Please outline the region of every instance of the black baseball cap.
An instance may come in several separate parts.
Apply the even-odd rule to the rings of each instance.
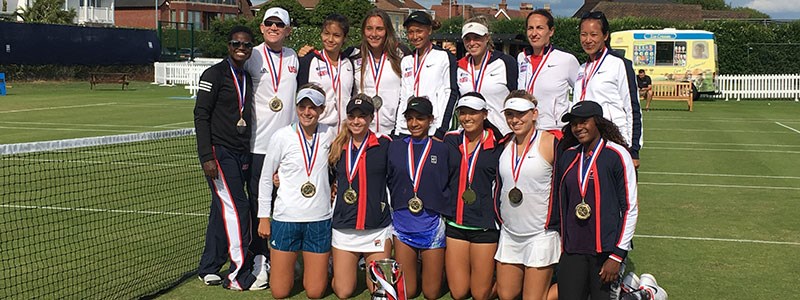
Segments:
[[[602,107],[596,102],[587,100],[579,102],[573,105],[570,111],[561,117],[562,122],[569,122],[575,118],[588,118],[594,116],[598,116],[603,117],[603,112]]]
[[[432,104],[428,98],[422,97],[414,97],[409,100],[406,109],[403,114],[405,115],[411,111],[415,111],[425,116],[433,116],[433,109]]]
[[[431,16],[427,13],[423,11],[414,11],[407,17],[403,23],[404,24],[402,25],[407,27],[410,23],[418,23],[422,25],[426,25],[428,26],[432,25],[433,22]]]
[[[358,98],[359,97],[353,97],[348,103],[346,107],[346,113],[350,114],[355,110],[361,110],[363,113],[368,115],[373,113],[375,109],[374,105],[371,101]]]

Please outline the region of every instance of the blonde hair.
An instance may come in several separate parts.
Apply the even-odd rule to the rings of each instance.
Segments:
[[[531,101],[534,105],[534,106],[538,107],[538,102],[536,98],[525,90],[515,90],[510,92],[508,96],[505,98],[504,103],[508,100],[512,98],[520,98],[525,99]]]
[[[334,140],[331,144],[328,160],[330,166],[335,166],[337,162],[341,159],[341,153],[346,143],[348,143],[352,135],[352,134],[347,126],[349,121],[350,120],[345,119],[340,125],[341,129]],[[361,93],[353,97],[350,101],[357,100],[361,100],[369,103],[374,105],[372,101],[372,98],[365,94]],[[373,112],[363,112],[371,117],[374,113]]]

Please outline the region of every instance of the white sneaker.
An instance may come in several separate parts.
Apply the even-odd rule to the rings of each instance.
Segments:
[[[653,275],[649,274],[642,274],[640,278],[640,287],[645,290],[651,295],[651,299],[656,300],[667,300],[668,298],[667,292],[657,284],[657,282]]]
[[[256,279],[252,285],[250,286],[249,290],[263,290],[269,288],[269,278],[270,264],[266,260],[264,256],[260,255],[255,257],[252,274]]]
[[[199,279],[206,285],[218,285],[222,283],[222,279],[219,275],[215,274],[207,274],[202,276],[198,276]]]
[[[640,286],[640,279],[635,273],[631,272],[629,272],[622,280],[622,284],[621,288],[623,293],[630,292],[635,291],[633,290],[638,290]]]

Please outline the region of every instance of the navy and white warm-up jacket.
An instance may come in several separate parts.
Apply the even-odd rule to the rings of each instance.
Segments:
[[[545,48],[541,56],[534,56],[532,47],[527,47],[516,57],[519,65],[519,73],[518,84],[519,88],[527,91],[533,95],[538,102],[537,106],[539,113],[536,124],[537,129],[550,130],[559,130],[566,124],[560,119],[570,108],[569,89],[574,87],[579,65],[577,58],[569,53],[551,45]]]
[[[458,88],[461,95],[471,92],[479,92],[486,99],[488,114],[488,120],[499,129],[502,135],[508,134],[511,130],[508,126],[505,117],[502,112],[503,106],[506,98],[510,92],[517,89],[517,78],[519,74],[516,63],[512,57],[500,51],[495,50],[491,52],[487,62],[486,68],[482,71],[473,67],[474,60],[469,54],[458,61],[457,77],[458,79]]]

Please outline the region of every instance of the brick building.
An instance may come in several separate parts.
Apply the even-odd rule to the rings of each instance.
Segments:
[[[625,17],[645,17],[671,21],[694,22],[699,22],[708,19],[718,19],[722,18],[731,19],[745,19],[749,18],[748,13],[735,11],[703,10],[700,4],[681,4],[671,0],[585,0],[584,4],[576,12],[573,17],[581,17],[584,13],[592,11],[601,11],[610,19]]]
[[[234,18],[238,16],[253,17],[250,0],[192,0],[186,1],[146,0],[116,0],[115,18],[116,26],[122,27],[145,28],[156,28],[156,1],[158,5],[158,21],[168,21],[194,24],[195,29],[208,29],[213,20],[218,19]]]
[[[485,16],[491,20],[525,18],[534,8],[531,3],[520,3],[519,9],[509,9],[506,0],[502,0],[499,4],[488,7],[475,6],[467,4],[459,4],[457,0],[442,0],[441,4],[431,6],[431,10],[435,11],[436,18],[439,20],[445,20],[454,17],[462,17],[466,20],[476,16]],[[549,5],[545,4],[544,8],[549,10]]]

